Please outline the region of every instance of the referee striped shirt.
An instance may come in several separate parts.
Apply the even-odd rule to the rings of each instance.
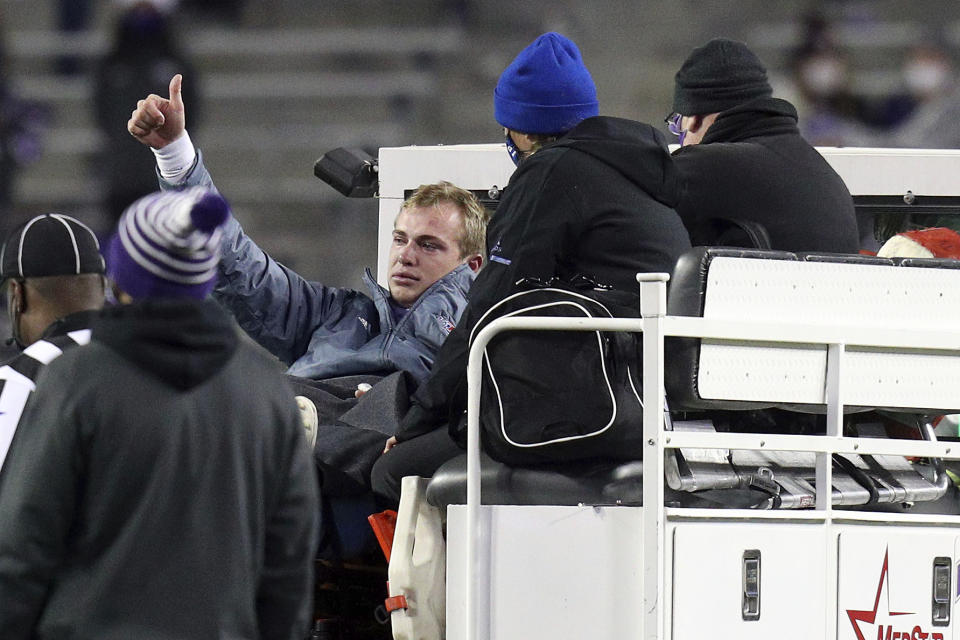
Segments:
[[[22,353],[0,368],[0,470],[2,468],[28,399],[36,387],[36,380],[42,367],[60,356],[66,349],[89,342],[91,333],[90,329],[79,329],[65,334],[41,339],[28,346]]]

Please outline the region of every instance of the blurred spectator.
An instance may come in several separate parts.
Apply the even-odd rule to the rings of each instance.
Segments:
[[[164,14],[169,15],[175,12],[180,4],[180,0],[114,0],[115,7],[122,12],[124,12],[135,6],[140,5],[148,4],[157,10]]]
[[[830,22],[820,11],[810,11],[801,18],[802,24],[802,32],[800,45],[794,50],[792,57],[795,61],[804,58],[813,53],[837,48],[835,36]]]
[[[67,37],[73,36],[87,29],[90,21],[91,7],[91,0],[59,0],[59,13],[58,18],[60,31]],[[69,75],[79,73],[82,66],[80,58],[75,55],[65,55],[58,60],[58,69],[61,73]]]
[[[21,216],[15,215],[12,206],[13,189],[18,168],[37,158],[41,150],[42,137],[49,115],[45,107],[39,103],[26,101],[19,98],[9,89],[4,45],[0,39],[0,239],[4,238],[21,220]],[[0,362],[8,360],[20,351],[6,339],[12,333],[5,295],[0,297]]]
[[[948,92],[952,84],[952,64],[948,55],[940,48],[927,44],[922,44],[912,49],[907,55],[902,68],[902,88],[892,95],[880,98],[864,115],[866,123],[885,131],[893,130],[906,122],[920,106],[935,101]]]
[[[49,110],[39,102],[25,100],[17,96],[9,86],[8,78],[2,44],[0,42],[0,237],[2,237],[20,221],[12,209],[12,199],[15,180],[19,168],[34,161],[40,156],[42,149],[42,137],[49,121]]]
[[[184,8],[188,9],[212,20],[217,21],[224,21],[234,23],[239,23],[242,17],[245,4],[244,0],[183,0]]]
[[[863,146],[872,143],[875,135],[859,121],[865,108],[863,102],[850,91],[849,65],[846,58],[837,48],[810,51],[797,59],[794,66],[794,77],[799,96],[798,107],[802,135],[812,144],[818,146]]]
[[[858,121],[865,108],[864,103],[850,91],[849,63],[846,57],[837,44],[829,21],[820,12],[810,12],[803,17],[801,44],[792,53],[790,66],[796,91],[796,104],[800,117],[801,134],[813,145],[824,146],[864,145],[872,142],[873,134]]]
[[[913,49],[908,56],[903,67],[904,83],[910,95],[919,105],[942,97],[953,86],[954,74],[952,62],[946,51],[938,47],[929,45],[922,45]]]
[[[193,80],[182,90],[191,104],[191,125],[195,127],[202,107],[197,86],[198,74],[176,45],[169,14],[178,3],[172,0],[135,1],[123,0],[116,22],[116,30],[112,50],[98,63],[95,84],[95,119],[107,142],[98,167],[107,180],[106,208],[108,217],[107,226],[112,227],[126,206],[138,198],[156,190],[156,181],[153,158],[116,123],[128,120],[139,99],[151,93],[159,94],[165,91],[170,77],[177,73],[182,73]]]
[[[911,109],[908,114],[892,132],[888,141],[889,146],[913,148],[960,148],[960,132],[956,126],[956,118],[960,117],[960,89],[951,58],[943,48],[923,44],[910,52],[903,68],[903,79]]]
[[[442,0],[443,14],[452,17],[459,26],[466,28],[470,27],[475,17],[476,11],[475,0]]]

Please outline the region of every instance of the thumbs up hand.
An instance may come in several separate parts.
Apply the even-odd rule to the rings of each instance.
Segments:
[[[181,92],[182,86],[182,75],[176,74],[171,80],[169,86],[169,99],[153,94],[139,101],[127,124],[127,130],[132,136],[142,143],[156,149],[161,149],[178,138],[185,131],[185,110]]]

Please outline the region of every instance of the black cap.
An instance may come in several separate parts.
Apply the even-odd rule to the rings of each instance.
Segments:
[[[768,81],[766,69],[754,53],[743,43],[727,39],[717,38],[698,48],[694,49],[675,76],[674,112],[690,116],[721,112],[753,99],[772,96],[772,89]]]
[[[85,225],[74,218],[59,214],[46,214],[32,218],[9,234],[0,250],[0,279],[13,278],[26,278],[93,273],[104,274],[104,261],[99,250],[99,243],[94,233]]]

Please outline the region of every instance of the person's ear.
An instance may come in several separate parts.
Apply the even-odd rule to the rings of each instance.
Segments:
[[[109,284],[111,292],[116,303],[124,305],[133,303],[133,298],[119,287],[116,282],[110,280]]]
[[[474,255],[468,258],[465,262],[470,268],[473,272],[478,272],[482,265],[484,261],[482,256],[478,254],[474,254]]]
[[[26,311],[27,305],[26,288],[24,282],[19,280],[12,280],[9,282],[10,292],[10,308],[13,313],[21,314]]]
[[[694,134],[699,132],[704,123],[704,119],[702,115],[695,115],[691,117],[687,130]]]

